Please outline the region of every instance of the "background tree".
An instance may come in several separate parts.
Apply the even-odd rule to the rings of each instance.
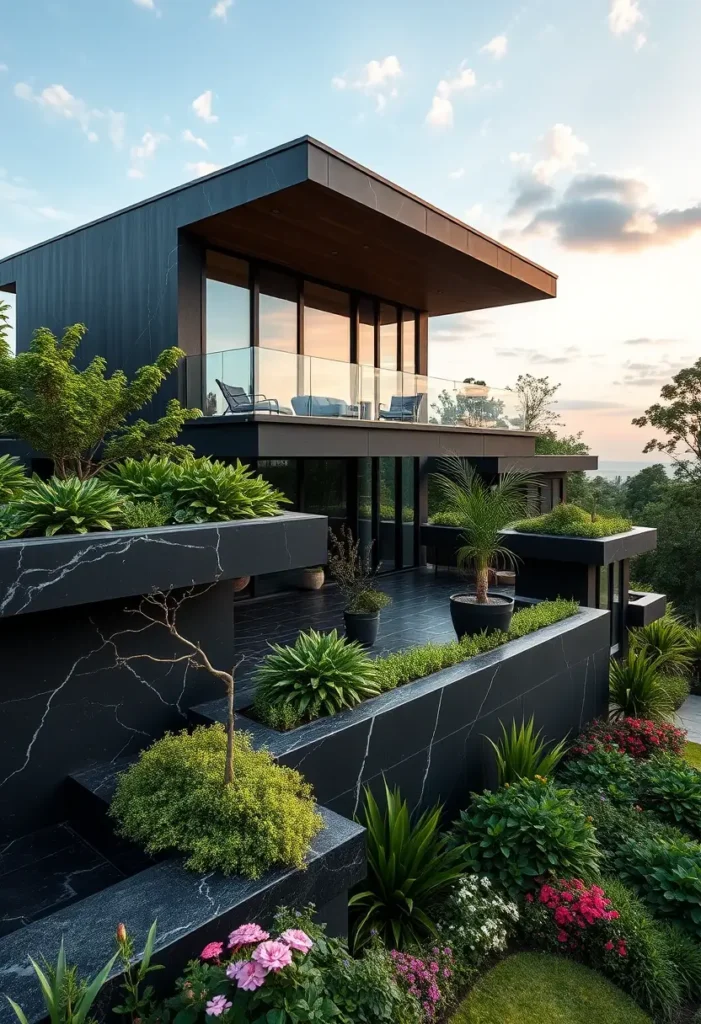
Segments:
[[[663,465],[658,463],[646,467],[627,479],[622,486],[622,511],[638,525],[648,525],[643,522],[647,507],[664,499],[673,483]]]
[[[581,440],[582,431],[575,435],[568,435],[558,436],[553,428],[549,428],[536,438],[535,447],[535,453],[542,455],[585,455],[590,453],[590,446]]]
[[[105,465],[130,457],[138,459],[153,455],[184,457],[190,450],[173,442],[186,420],[202,415],[200,411],[184,409],[176,398],[169,401],[164,417],[152,422],[131,418],[152,399],[165,379],[176,367],[184,352],[174,347],[159,353],[154,364],[141,367],[131,381],[121,369],[107,377],[104,357],[94,357],[84,370],[79,370],[74,363],[77,351],[87,329],[82,323],[68,327],[60,339],[44,326],[34,332],[28,351],[12,356],[5,339],[7,318],[5,310],[0,332],[0,434],[16,436],[27,442],[35,451],[53,459],[55,476],[63,478],[74,475],[84,480],[92,477]]]
[[[11,357],[11,352],[7,338],[10,328],[10,308],[8,304],[0,300],[0,359]]]
[[[650,426],[660,429],[668,436],[666,440],[651,438],[644,447],[643,452],[659,451],[668,454],[675,463],[681,476],[701,481],[701,357],[690,367],[683,369],[672,378],[672,383],[661,387],[661,397],[666,404],[657,403],[648,408],[643,416],[633,419],[632,423],[640,427]]]
[[[452,425],[464,424],[470,426],[478,426],[486,424],[498,427],[508,428],[509,424],[504,413],[505,403],[501,400],[488,397],[471,396],[458,393],[452,395],[445,389],[439,393],[436,402],[431,404],[432,414],[429,419],[431,424]]]
[[[519,410],[519,415],[512,423],[524,430],[539,431],[554,431],[554,427],[562,421],[560,415],[551,408],[554,397],[561,385],[552,383],[548,376],[537,378],[530,374],[523,374],[518,376],[515,386],[506,389],[516,394]]]

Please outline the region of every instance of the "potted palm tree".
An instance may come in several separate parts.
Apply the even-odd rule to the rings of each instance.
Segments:
[[[375,578],[378,570],[372,567],[372,544],[368,544],[362,552],[360,548],[360,541],[353,538],[352,530],[342,525],[338,534],[330,531],[331,549],[328,560],[328,568],[331,576],[337,584],[345,600],[344,619],[346,636],[349,641],[356,641],[366,647],[372,646],[377,639],[380,610],[391,603],[391,598],[375,587]]]
[[[507,472],[493,485],[486,483],[469,463],[457,457],[440,460],[439,471],[434,475],[446,510],[453,514],[462,528],[457,556],[458,567],[463,570],[473,570],[475,580],[474,588],[450,595],[451,618],[458,637],[485,631],[508,630],[514,610],[514,598],[489,589],[490,574],[500,569],[515,570],[518,559],[502,542],[502,531],[518,519],[528,515],[531,510],[530,494],[537,479],[530,473]]]

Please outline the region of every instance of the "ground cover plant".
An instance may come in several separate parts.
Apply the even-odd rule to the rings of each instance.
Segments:
[[[169,851],[184,853],[186,867],[201,872],[217,870],[257,878],[271,867],[302,866],[312,839],[323,827],[309,787],[298,772],[276,764],[267,751],[253,749],[247,733],[236,734],[234,749],[235,768],[231,784],[224,784],[228,737],[222,726],[196,728],[193,733],[168,734],[141,753],[139,760],[120,777],[109,814],[116,821],[119,833],[153,854]]]
[[[475,635],[442,644],[430,643],[381,656],[372,661],[374,669],[374,683],[383,693],[492,650],[508,642],[568,618],[577,613],[579,607],[574,600],[545,601],[514,613],[509,631]],[[281,682],[276,675],[283,659],[286,664],[297,664],[300,653],[295,643],[294,647],[275,647],[272,654],[261,665],[254,704],[256,717],[272,728],[291,729],[319,715],[309,710],[318,704],[318,685],[313,674],[300,670],[296,677],[297,692],[301,692],[303,678],[309,682],[309,701],[302,714],[298,711],[282,684],[279,689],[269,684],[272,677]],[[267,667],[274,658],[275,673],[268,672]],[[365,678],[366,667],[356,673],[359,679]]]
[[[112,487],[95,478],[84,480],[74,477],[63,479],[55,477],[45,481],[35,477],[26,483],[19,495],[10,505],[11,529],[13,536],[51,536],[68,533],[83,534],[97,530],[106,531],[126,525],[125,504],[120,494]]]
[[[562,503],[546,514],[517,522],[513,527],[517,532],[588,538],[599,538],[627,532],[632,528],[632,521],[620,516],[605,516],[587,511],[574,504]]]

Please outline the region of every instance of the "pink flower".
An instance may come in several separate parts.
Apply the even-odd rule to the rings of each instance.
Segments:
[[[231,964],[227,971],[227,975],[236,980],[238,987],[246,991],[253,991],[264,984],[267,970],[260,964],[252,960],[250,961],[242,961],[236,964]],[[235,972],[230,973],[230,968],[236,968]]]
[[[252,923],[248,923],[240,926],[230,933],[228,941],[229,948],[236,950],[246,945],[259,943],[269,938],[269,933],[263,930],[259,925]]]
[[[200,955],[201,960],[207,960],[216,959],[220,957],[223,951],[223,942],[211,942],[205,946]]]
[[[267,972],[270,971],[276,972],[281,970],[292,962],[292,954],[290,948],[286,942],[275,940],[271,940],[263,942],[257,946],[252,955],[253,960],[257,961]]]
[[[219,1016],[231,1008],[232,1004],[224,995],[217,995],[207,1002],[206,1007],[206,1014],[212,1016]],[[214,943],[210,945],[217,945]]]
[[[280,940],[286,943],[291,949],[305,954],[310,950],[313,945],[313,941],[304,931],[297,929],[288,929],[280,935]]]
[[[605,944],[604,948],[608,951],[612,951],[614,947],[614,943],[610,940],[605,943]]]

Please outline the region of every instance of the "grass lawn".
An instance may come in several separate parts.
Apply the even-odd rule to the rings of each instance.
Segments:
[[[561,957],[536,953],[523,953],[509,957],[483,977],[474,987],[466,1000],[451,1019],[451,1024],[652,1024],[651,1019],[625,994],[596,972]]]
[[[687,742],[684,754],[685,759],[694,767],[701,770],[701,744],[690,741]]]

